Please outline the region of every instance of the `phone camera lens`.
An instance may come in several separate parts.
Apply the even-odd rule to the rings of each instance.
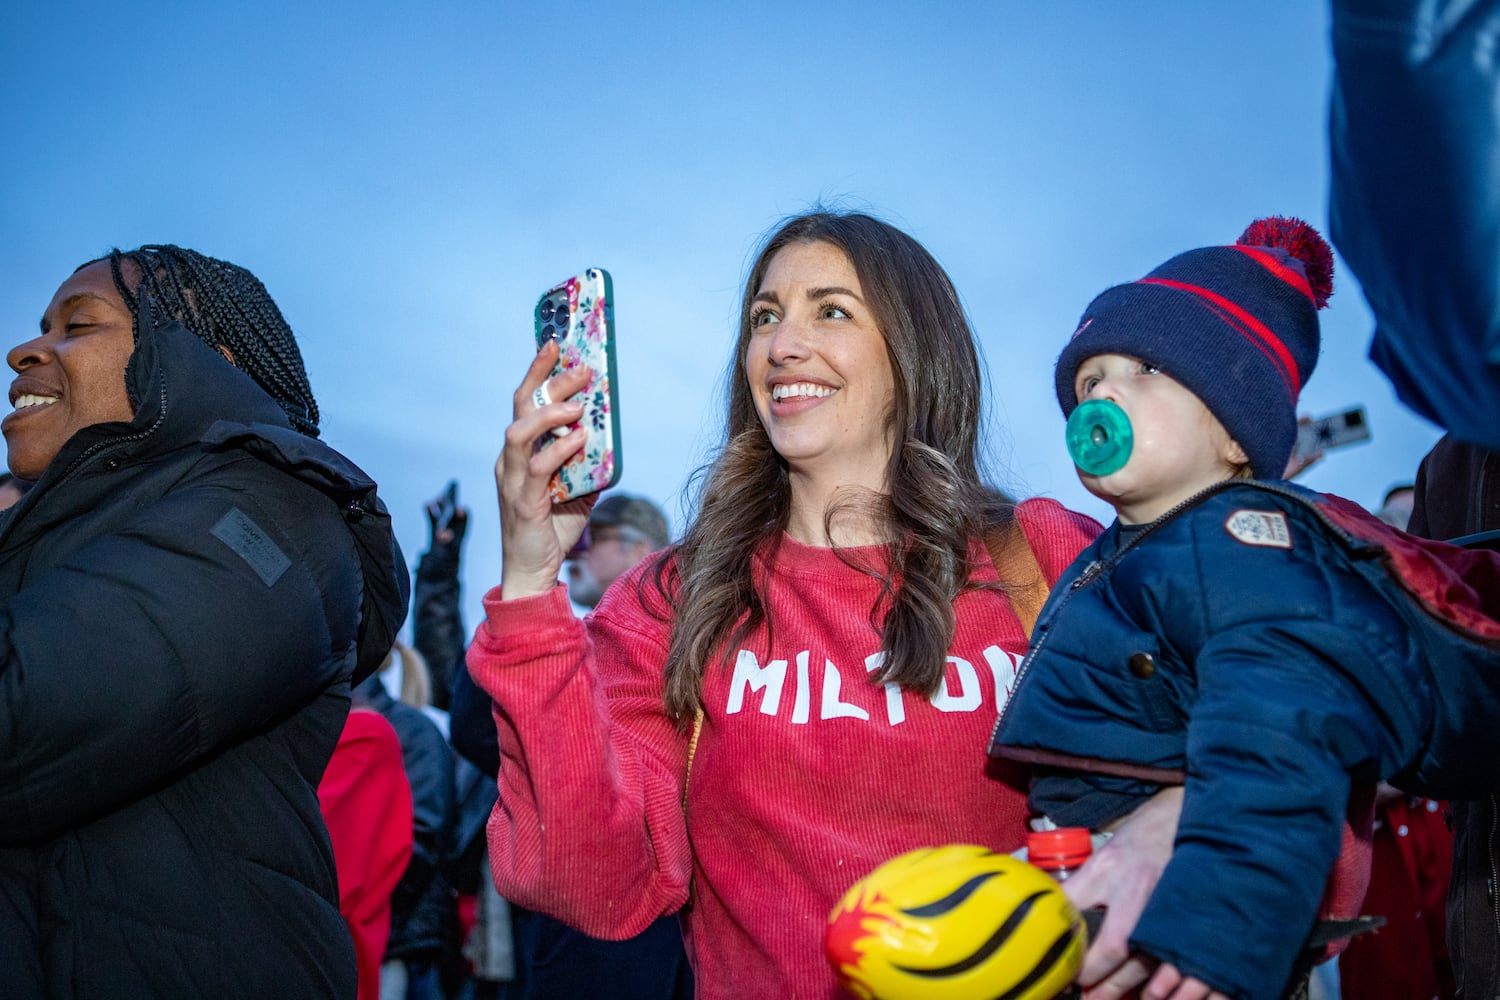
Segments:
[[[552,320],[554,313],[554,303],[550,300],[544,300],[540,305],[538,311],[539,318],[545,323]]]
[[[558,338],[558,332],[556,328],[550,324],[545,325],[541,332],[541,338],[545,341],[554,340]]]

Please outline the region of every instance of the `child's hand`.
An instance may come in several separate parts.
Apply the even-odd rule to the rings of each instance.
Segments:
[[[1142,992],[1142,1000],[1230,1000],[1226,995],[1213,990],[1207,985],[1192,977],[1184,977],[1169,963],[1161,963]]]

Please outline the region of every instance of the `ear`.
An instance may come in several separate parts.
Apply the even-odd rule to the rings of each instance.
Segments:
[[[1244,449],[1233,439],[1226,438],[1226,443],[1222,450],[1222,458],[1231,465],[1237,468],[1250,465],[1250,461]]]

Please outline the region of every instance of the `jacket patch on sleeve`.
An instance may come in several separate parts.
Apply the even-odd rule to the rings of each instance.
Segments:
[[[1242,509],[1231,513],[1224,526],[1227,533],[1238,541],[1246,545],[1292,549],[1292,542],[1286,516],[1279,512]]]
[[[211,533],[223,542],[246,562],[267,586],[272,586],[291,564],[291,560],[283,553],[275,543],[249,516],[237,508],[232,508],[211,528]]]

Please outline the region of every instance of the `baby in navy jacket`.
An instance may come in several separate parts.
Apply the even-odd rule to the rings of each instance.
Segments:
[[[1154,984],[1176,999],[1274,1000],[1284,990],[1335,867],[1351,797],[1388,778],[1411,790],[1452,798],[1485,787],[1500,743],[1500,625],[1483,603],[1500,595],[1495,557],[1407,537],[1349,503],[1280,481],[1296,440],[1296,399],[1318,360],[1318,310],[1331,292],[1332,257],[1322,238],[1303,222],[1270,218],[1253,224],[1236,245],[1196,249],[1174,257],[1141,280],[1109,289],[1092,302],[1056,365],[1056,390],[1068,422],[1068,445],[1085,487],[1114,506],[1119,518],[1061,577],[1040,617],[990,752],[1036,766],[1031,806],[1060,825],[1105,828],[1165,785],[1186,784],[1174,854],[1131,937],[1132,946],[1161,962]]]

